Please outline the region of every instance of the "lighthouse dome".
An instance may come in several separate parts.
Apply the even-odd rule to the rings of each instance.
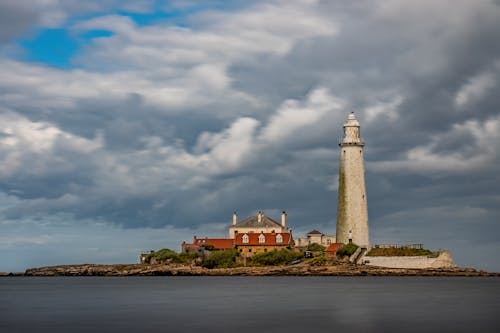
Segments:
[[[353,111],[348,115],[347,120],[344,124],[344,127],[356,126],[358,127],[360,126],[358,121]]]

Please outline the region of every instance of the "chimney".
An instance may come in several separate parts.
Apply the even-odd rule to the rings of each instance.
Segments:
[[[284,227],[285,229],[286,225],[287,215],[285,211],[283,211],[281,215],[281,223],[282,227]]]
[[[232,224],[233,226],[237,224],[238,222],[238,218],[237,213],[235,210],[233,214]]]
[[[258,217],[258,223],[262,222],[262,218],[263,214],[262,211],[259,211],[258,214],[257,219]]]

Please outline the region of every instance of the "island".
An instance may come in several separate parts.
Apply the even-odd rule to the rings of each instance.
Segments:
[[[199,266],[168,264],[121,264],[109,265],[87,264],[51,266],[27,269],[24,273],[5,273],[1,276],[129,276],[462,276],[469,277],[500,276],[500,272],[488,272],[471,268],[457,268],[415,269],[405,269],[385,268],[351,264],[317,266],[299,263],[300,264],[253,267],[215,268],[211,269]]]

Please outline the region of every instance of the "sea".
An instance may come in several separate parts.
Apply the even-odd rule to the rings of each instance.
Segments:
[[[0,278],[0,332],[126,332],[154,332],[245,333],[284,332],[288,333],[343,332],[500,332],[500,278],[496,277],[366,277],[8,277]]]

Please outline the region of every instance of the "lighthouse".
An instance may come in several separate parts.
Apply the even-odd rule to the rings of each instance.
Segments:
[[[338,192],[337,225],[336,232],[337,242],[346,244],[353,243],[362,247],[369,247],[368,213],[364,164],[364,142],[361,137],[360,132],[360,125],[354,113],[348,115],[347,120],[343,126],[344,132],[342,141],[339,143],[340,151],[339,183]]]

